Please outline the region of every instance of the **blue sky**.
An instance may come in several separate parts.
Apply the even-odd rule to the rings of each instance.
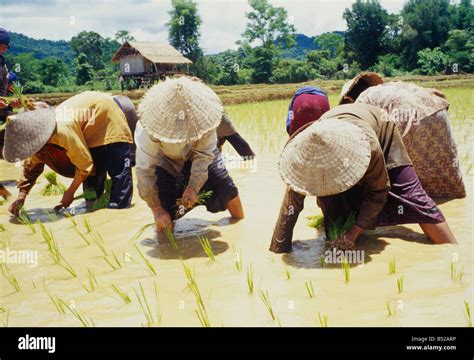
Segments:
[[[171,7],[171,0],[78,0],[74,1],[58,0],[0,0],[0,26],[16,32],[20,32],[34,38],[44,38],[54,40],[62,39],[67,40],[82,30],[90,30],[98,32],[103,36],[113,37],[116,30],[121,29],[130,30],[137,40],[167,42],[167,29],[165,25],[169,18],[168,12]],[[236,49],[235,43],[243,32],[246,24],[245,12],[251,10],[246,0],[197,0],[199,12],[203,21],[201,32],[201,45],[206,53],[214,53],[228,49]],[[345,29],[345,22],[342,18],[342,12],[354,2],[350,0],[269,0],[273,5],[285,7],[298,32],[312,36],[329,31]],[[382,5],[390,12],[400,12],[405,0],[381,0]]]

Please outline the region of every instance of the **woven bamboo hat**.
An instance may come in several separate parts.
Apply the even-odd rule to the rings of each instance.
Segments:
[[[374,72],[362,72],[352,79],[346,82],[342,87],[339,99],[339,104],[343,103],[346,96],[348,96],[352,89],[358,85],[362,81],[365,83],[363,87],[365,88],[364,90],[369,87],[378,85],[383,83],[382,77],[378,74]],[[355,98],[351,100],[355,100]]]
[[[296,192],[313,196],[325,196],[338,194],[351,188],[362,178],[368,167],[371,155],[370,141],[359,126],[334,118],[327,118],[314,123],[289,140],[282,152],[279,164],[280,175],[286,184]]]
[[[217,128],[222,118],[224,109],[222,104],[217,94],[202,82],[193,80],[187,77],[182,77],[175,79],[169,79],[152,87],[148,90],[139,106],[140,122],[143,127],[152,138],[165,142],[171,143],[194,142],[211,130]]]
[[[54,133],[56,126],[55,110],[52,107],[38,110],[21,112],[14,116],[8,117],[5,130],[5,139],[3,151],[3,157],[10,162],[14,162],[23,160],[37,153],[48,141]]]

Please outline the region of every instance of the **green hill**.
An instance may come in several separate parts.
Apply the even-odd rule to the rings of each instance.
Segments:
[[[72,61],[74,54],[68,41],[61,40],[57,41],[42,39],[39,40],[31,38],[20,33],[10,32],[11,42],[11,46],[8,51],[8,54],[13,55],[17,55],[25,53],[31,53],[36,59],[43,59],[50,56],[54,56],[59,58],[68,64]]]

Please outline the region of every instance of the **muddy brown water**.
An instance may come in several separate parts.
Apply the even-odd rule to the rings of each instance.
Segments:
[[[247,217],[241,222],[231,221],[227,213],[209,214],[202,208],[195,209],[177,223],[177,241],[183,260],[179,259],[167,240],[158,239],[153,229],[147,229],[135,242],[132,238],[143,225],[152,222],[152,215],[135,190],[133,207],[126,210],[100,210],[86,215],[81,201],[75,202],[77,228],[85,234],[84,218],[88,219],[94,233],[99,232],[103,238],[111,261],[113,251],[123,267],[114,270],[103,260],[103,254],[96,244],[87,245],[76,232],[70,218],[47,216],[45,211],[52,210],[61,197],[44,197],[38,194],[47,181],[42,177],[28,198],[26,208],[33,221],[40,219],[53,234],[64,257],[78,273],[75,279],[64,268],[54,264],[40,233],[32,234],[28,227],[15,222],[7,212],[8,202],[0,206],[0,222],[6,229],[0,233],[2,254],[28,250],[38,254],[37,266],[7,260],[7,266],[22,288],[17,293],[4,276],[0,276],[0,320],[4,326],[83,326],[68,309],[61,315],[49,296],[56,296],[98,326],[143,326],[147,322],[138,300],[141,285],[153,314],[153,326],[202,326],[195,312],[197,308],[195,296],[188,289],[182,262],[195,272],[195,277],[212,326],[320,326],[318,314],[327,315],[328,326],[466,326],[464,300],[473,305],[472,271],[473,267],[473,225],[472,175],[464,175],[468,191],[468,198],[439,202],[460,245],[431,245],[417,225],[383,228],[363,235],[357,248],[364,251],[364,263],[350,267],[350,280],[347,284],[340,265],[322,268],[319,259],[323,251],[324,233],[306,226],[306,216],[320,213],[313,198],[307,198],[294,233],[294,250],[291,254],[277,255],[267,251],[284,189],[277,170],[278,150],[285,138],[281,122],[287,106],[287,101],[261,104],[246,108],[232,107],[228,110],[243,134],[253,143],[258,156],[257,167],[229,165],[231,174],[239,189]],[[16,193],[14,181],[20,175],[20,168],[2,161],[0,165],[0,181],[4,181],[11,192]],[[275,118],[268,119],[268,127],[244,126],[244,122],[259,120],[268,107],[276,110]],[[211,242],[216,261],[212,263],[205,254],[197,237],[207,237]],[[278,320],[272,320],[259,294],[260,290],[267,292]],[[453,282],[449,270],[454,258],[456,271],[464,270],[461,282]],[[249,295],[246,272],[250,266],[254,269],[254,293]],[[113,284],[128,294],[132,302],[126,304],[112,289]],[[135,243],[154,267],[156,275],[151,273],[135,248]],[[97,282],[95,290],[89,291],[88,268],[94,272]],[[305,284],[311,282],[316,296],[310,299]],[[396,259],[396,274],[389,275],[389,262]],[[397,282],[403,276],[403,291],[398,293]],[[242,272],[237,271],[236,258],[242,262]],[[387,302],[395,314],[388,316]],[[227,144],[224,152],[234,154]],[[156,283],[157,297],[153,294]]]

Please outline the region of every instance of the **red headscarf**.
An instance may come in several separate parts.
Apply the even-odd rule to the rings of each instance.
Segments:
[[[325,96],[317,94],[305,94],[298,95],[294,101],[293,106],[293,118],[290,124],[290,130],[289,132],[290,136],[297,130],[301,127],[308,123],[312,121],[318,120],[322,115],[330,109],[328,98]]]

